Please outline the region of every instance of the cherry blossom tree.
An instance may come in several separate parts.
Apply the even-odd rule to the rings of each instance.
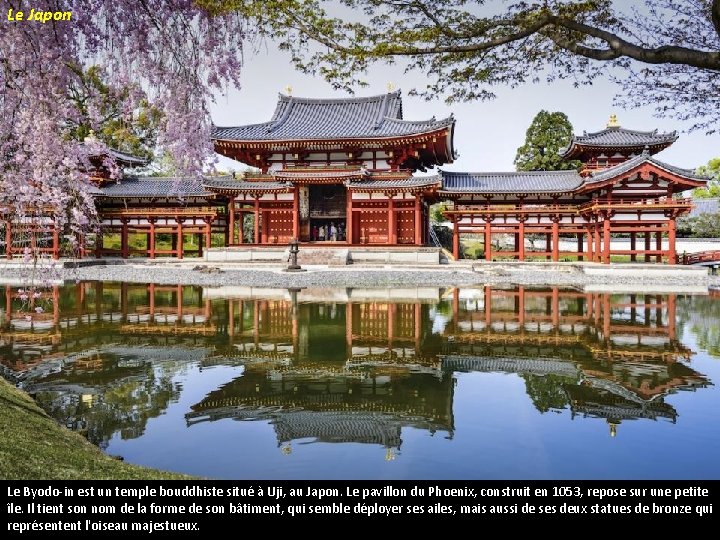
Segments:
[[[90,158],[105,155],[107,148],[100,140],[80,141],[78,124],[102,132],[107,95],[90,85],[79,106],[76,91],[86,70],[96,65],[102,68],[103,82],[120,101],[119,108],[129,123],[147,103],[159,111],[158,148],[171,157],[181,175],[198,174],[212,155],[208,103],[212,96],[240,82],[243,46],[250,33],[244,17],[236,13],[211,13],[191,0],[36,0],[31,5],[15,0],[0,0],[0,223],[26,224],[25,230],[47,218],[70,240],[94,227],[95,215],[89,178]],[[27,21],[29,10],[71,12],[70,20]],[[25,20],[11,20],[19,10],[25,11]],[[25,247],[26,259],[35,256],[30,245]]]

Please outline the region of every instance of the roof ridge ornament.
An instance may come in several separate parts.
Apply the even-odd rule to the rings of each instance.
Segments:
[[[645,145],[643,149],[642,156],[645,157],[649,157],[650,155],[650,149],[649,145]]]
[[[611,114],[608,122],[606,126],[606,128],[619,128],[620,126],[618,119],[616,114]]]

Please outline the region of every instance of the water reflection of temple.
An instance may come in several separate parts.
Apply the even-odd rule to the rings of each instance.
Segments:
[[[16,289],[6,289],[0,336],[0,356],[5,367],[25,378],[26,388],[47,401],[45,405],[71,425],[95,433],[94,440],[103,440],[119,430],[125,437],[139,436],[147,419],[160,414],[180,392],[171,382],[173,374],[191,364],[206,368],[215,365],[244,366],[242,374],[209,393],[186,414],[187,425],[225,418],[271,421],[281,446],[296,440],[372,443],[395,449],[400,446],[402,428],[413,428],[453,435],[454,372],[513,372],[524,379],[529,397],[539,411],[568,409],[574,417],[605,418],[613,431],[619,422],[632,419],[677,420],[678,413],[664,398],[671,392],[708,385],[707,379],[689,366],[690,351],[677,339],[675,295],[634,294],[612,295],[553,289],[506,288],[450,289],[321,289],[283,290],[82,283],[43,292],[31,306]],[[44,306],[43,313],[34,313],[33,306]]]

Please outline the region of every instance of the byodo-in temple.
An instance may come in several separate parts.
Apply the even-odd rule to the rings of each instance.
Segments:
[[[707,387],[711,382],[689,362],[693,352],[680,341],[682,318],[675,317],[688,298],[650,294],[606,294],[554,288],[384,289],[255,289],[244,287],[209,288],[118,283],[82,282],[71,286],[54,287],[32,302],[49,309],[27,320],[21,289],[0,287],[0,365],[6,376],[17,381],[64,424],[76,428],[101,446],[117,432],[124,438],[140,437],[149,419],[160,416],[181,390],[171,382],[174,374],[190,365],[245,367],[189,405],[185,415],[187,427],[224,418],[271,421],[281,448],[299,439],[383,445],[390,450],[401,447],[401,428],[412,427],[452,438],[456,429],[453,411],[456,373],[482,371],[520,375],[534,406],[542,412],[567,410],[571,419],[605,419],[612,435],[622,421],[679,421],[676,409],[664,399],[670,393]]]
[[[192,254],[202,255],[208,250],[223,250],[223,260],[244,260],[238,255],[253,249],[285,246],[292,238],[311,245],[387,251],[441,247],[429,224],[429,205],[443,201],[450,203],[445,213],[453,226],[452,257],[461,258],[460,235],[466,233],[483,235],[485,260],[538,258],[557,261],[570,255],[580,260],[609,263],[612,255],[629,255],[630,260],[676,263],[676,218],[691,211],[691,201],[678,195],[705,184],[707,179],[659,160],[654,156],[677,140],[677,134],[622,128],[613,116],[604,130],[574,136],[563,157],[582,162],[582,170],[490,173],[443,171],[424,175],[430,169],[454,163],[454,119],[404,120],[401,93],[397,91],[371,97],[336,99],[307,99],[281,94],[273,116],[265,123],[213,129],[213,143],[217,153],[254,168],[256,172],[236,176],[196,178],[156,178],[127,175],[116,182],[98,169],[96,199],[102,231],[86,244],[87,253],[98,257],[173,256],[180,258],[189,254],[183,238],[194,236]],[[64,240],[57,231],[34,224],[45,233],[36,247],[58,257]],[[12,233],[23,226],[5,221],[5,256],[20,254]],[[613,235],[630,236],[630,249],[615,250],[610,242]],[[493,249],[494,234],[513,238],[511,248]],[[112,156],[129,169],[139,164],[134,157],[118,153]],[[533,248],[538,234],[545,240],[541,250],[528,249],[528,240]],[[158,235],[170,236],[171,243],[157,244]],[[119,236],[120,241],[109,245],[102,237]],[[145,237],[140,246],[129,239],[134,235]]]

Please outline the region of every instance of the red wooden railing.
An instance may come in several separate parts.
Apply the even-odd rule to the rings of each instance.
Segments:
[[[711,262],[716,262],[720,263],[720,249],[715,251],[709,251],[686,254],[679,256],[679,260],[682,264],[689,265],[700,263]]]

